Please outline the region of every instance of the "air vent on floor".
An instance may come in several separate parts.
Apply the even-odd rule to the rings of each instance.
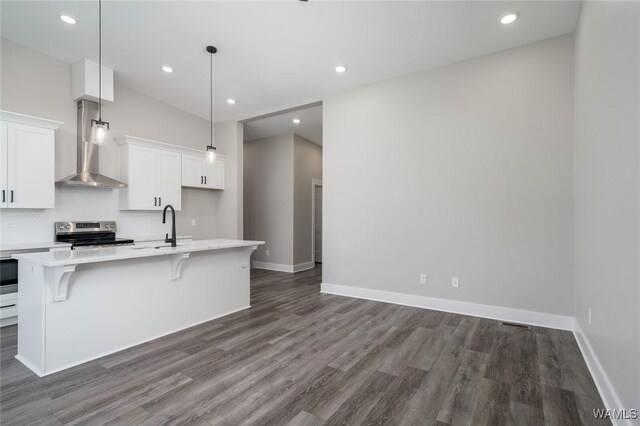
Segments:
[[[532,328],[528,325],[515,323],[506,322],[502,322],[502,325],[512,327],[523,329],[530,329]]]

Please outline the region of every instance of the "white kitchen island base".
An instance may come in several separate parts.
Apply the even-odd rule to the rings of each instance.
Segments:
[[[45,253],[17,255],[19,262],[19,291],[18,360],[41,377],[246,308],[250,307],[250,254],[261,242],[237,241],[233,248],[230,240],[208,240],[208,242],[195,241],[175,248],[146,249],[118,248],[96,250],[92,257],[91,250],[68,254],[55,254]]]

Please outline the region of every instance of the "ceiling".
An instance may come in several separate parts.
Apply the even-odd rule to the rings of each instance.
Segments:
[[[322,144],[322,105],[295,110],[273,115],[263,118],[244,122],[244,140],[247,141],[292,133],[296,133],[304,138],[321,146]],[[293,123],[293,119],[300,119],[300,124]]]
[[[114,69],[117,82],[208,120],[209,114],[209,55],[205,50],[206,44],[214,44],[220,50],[214,57],[214,121],[246,118],[320,100],[330,93],[502,50],[574,31],[581,3],[566,1],[445,1],[441,2],[399,1],[261,1],[105,1],[103,5],[103,63]],[[2,36],[72,64],[84,56],[97,61],[97,1],[4,1],[0,3]],[[517,10],[521,17],[508,27],[497,22],[504,12]],[[66,25],[57,17],[62,11],[77,19],[77,25]],[[348,71],[338,75],[333,69],[338,64],[347,65]],[[175,71],[171,74],[161,72],[162,65],[171,65]],[[236,99],[236,105],[228,105],[224,100],[229,97]]]

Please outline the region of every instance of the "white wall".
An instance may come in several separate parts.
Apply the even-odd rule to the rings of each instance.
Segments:
[[[573,36],[568,35],[447,66],[339,93],[323,100],[323,181],[324,189],[323,282],[567,315],[573,314],[573,242],[572,151],[573,121]],[[451,276],[460,276],[460,289],[450,287]],[[428,277],[428,286],[418,284],[418,275],[424,272]]]
[[[244,225],[246,239],[266,241],[265,245],[258,247],[252,257],[254,261],[272,263],[281,265],[292,266],[294,258],[293,236],[294,226],[294,155],[293,134],[260,139],[244,143]],[[265,253],[269,250],[269,256]]]
[[[611,400],[612,408],[640,409],[640,2],[584,2],[575,41],[575,309],[577,320],[617,393],[620,401]],[[592,324],[588,320],[588,308],[592,310]]]
[[[304,264],[312,261],[312,189],[312,179],[322,179],[322,147],[294,133],[293,137],[294,145],[294,232],[294,264]]]
[[[0,109],[66,122],[56,133],[56,179],[61,178],[76,172],[76,103],[71,99],[70,84],[70,65],[5,39],[1,39],[1,78]],[[167,231],[167,225],[162,225],[160,213],[154,212],[120,212],[117,190],[96,190],[65,188],[56,188],[56,208],[52,210],[2,210],[2,242],[51,240],[53,236],[53,220],[118,220],[119,236],[161,235]],[[241,171],[242,126],[234,122],[216,123],[216,142],[220,152],[229,156],[226,179],[227,190],[223,192],[183,189],[183,210],[177,214],[178,233],[196,238],[231,237],[241,236],[242,227],[241,212],[242,204],[241,187],[238,183],[238,175]],[[125,134],[201,149],[209,143],[209,122],[144,95],[116,83],[114,104],[104,104],[103,117],[110,122],[113,137]],[[114,147],[101,148],[101,155],[105,161],[104,173],[117,178],[118,173]],[[6,225],[13,222],[14,228],[11,232]],[[191,219],[196,219],[196,226],[191,226]],[[236,161],[240,161],[239,172]]]
[[[231,120],[214,124],[214,142],[219,153],[227,155],[225,166],[225,190],[218,193],[215,198],[216,204],[214,211],[215,225],[215,234],[217,238],[243,239],[243,125],[235,120]]]
[[[265,245],[258,248],[253,255],[253,261],[274,264],[269,266],[291,271],[305,267],[305,263],[311,262],[311,188],[312,178],[320,179],[322,175],[322,149],[317,145],[295,134],[288,134],[277,136],[244,142],[244,220],[245,238],[266,241]]]

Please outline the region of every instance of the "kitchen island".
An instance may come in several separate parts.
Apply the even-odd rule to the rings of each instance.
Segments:
[[[251,252],[265,242],[215,239],[181,242],[175,248],[164,244],[46,252],[14,255],[19,262],[18,360],[41,377],[171,333],[250,307],[249,289]]]

